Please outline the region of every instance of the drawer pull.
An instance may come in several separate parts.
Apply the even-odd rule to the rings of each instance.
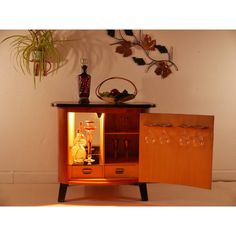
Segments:
[[[118,174],[123,174],[124,172],[124,168],[116,168],[115,173]]]
[[[92,169],[90,168],[83,168],[82,171],[83,174],[91,174],[92,173]]]

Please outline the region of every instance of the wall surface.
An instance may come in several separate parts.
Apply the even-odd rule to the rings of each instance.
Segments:
[[[67,64],[59,70],[57,74],[45,78],[34,88],[32,76],[22,74],[11,56],[9,43],[0,44],[0,78],[1,82],[0,91],[0,105],[1,109],[0,122],[0,183],[53,183],[57,181],[57,110],[49,105],[54,101],[63,101],[78,100],[77,87],[77,75],[81,72],[80,59],[84,57],[88,58],[89,64],[89,72],[92,77],[91,100],[99,101],[94,92],[97,85],[105,79],[114,76],[119,76],[127,78],[134,82],[138,90],[136,101],[146,101],[156,103],[156,107],[151,111],[165,113],[207,114],[215,116],[214,152],[213,161],[213,179],[236,180],[236,150],[235,146],[236,136],[236,112],[234,108],[236,104],[235,93],[236,83],[235,79],[236,75],[236,31],[225,30],[221,31],[209,30],[148,30],[144,31],[157,40],[157,44],[162,44],[168,47],[173,46],[174,50],[174,60],[179,69],[164,80],[158,78],[151,69],[147,74],[144,67],[135,65],[130,58],[124,58],[115,52],[115,47],[109,45],[114,40],[107,36],[105,30],[60,30],[57,35],[76,40],[67,44],[63,50],[63,52],[67,59]],[[18,33],[26,33],[26,31],[0,30],[0,41],[7,36]]]

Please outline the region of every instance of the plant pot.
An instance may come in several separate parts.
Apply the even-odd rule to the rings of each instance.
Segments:
[[[35,51],[31,53],[33,54],[32,55],[33,59],[31,60],[34,64],[34,75],[37,76],[44,75],[42,76],[47,76],[51,69],[51,63],[49,61],[45,60],[44,56],[44,52],[40,51]]]

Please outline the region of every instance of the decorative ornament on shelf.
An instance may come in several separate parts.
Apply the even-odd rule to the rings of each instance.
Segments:
[[[140,57],[132,57],[133,61],[138,65],[147,65],[146,71],[149,71],[150,68],[154,66],[156,67],[154,72],[158,75],[163,79],[169,76],[172,72],[171,67],[174,67],[177,72],[179,67],[173,62],[173,47],[168,51],[166,47],[162,45],[156,44],[156,40],[152,39],[148,34],[144,34],[140,29],[139,36],[136,36],[132,30],[107,30],[107,34],[116,40],[115,44],[114,42],[109,45],[117,45],[116,52],[123,55],[123,57],[127,57],[132,56],[133,52],[132,48],[141,48],[145,54],[146,60]],[[153,53],[158,52],[161,54],[167,54],[168,58],[166,59],[155,59]]]

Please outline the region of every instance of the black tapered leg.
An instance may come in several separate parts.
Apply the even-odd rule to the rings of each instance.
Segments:
[[[60,183],[59,191],[58,198],[58,202],[64,202],[65,200],[66,193],[68,185],[69,184],[66,184]]]
[[[139,188],[141,196],[141,200],[144,201],[148,201],[148,198],[147,185],[146,183],[139,183]]]

